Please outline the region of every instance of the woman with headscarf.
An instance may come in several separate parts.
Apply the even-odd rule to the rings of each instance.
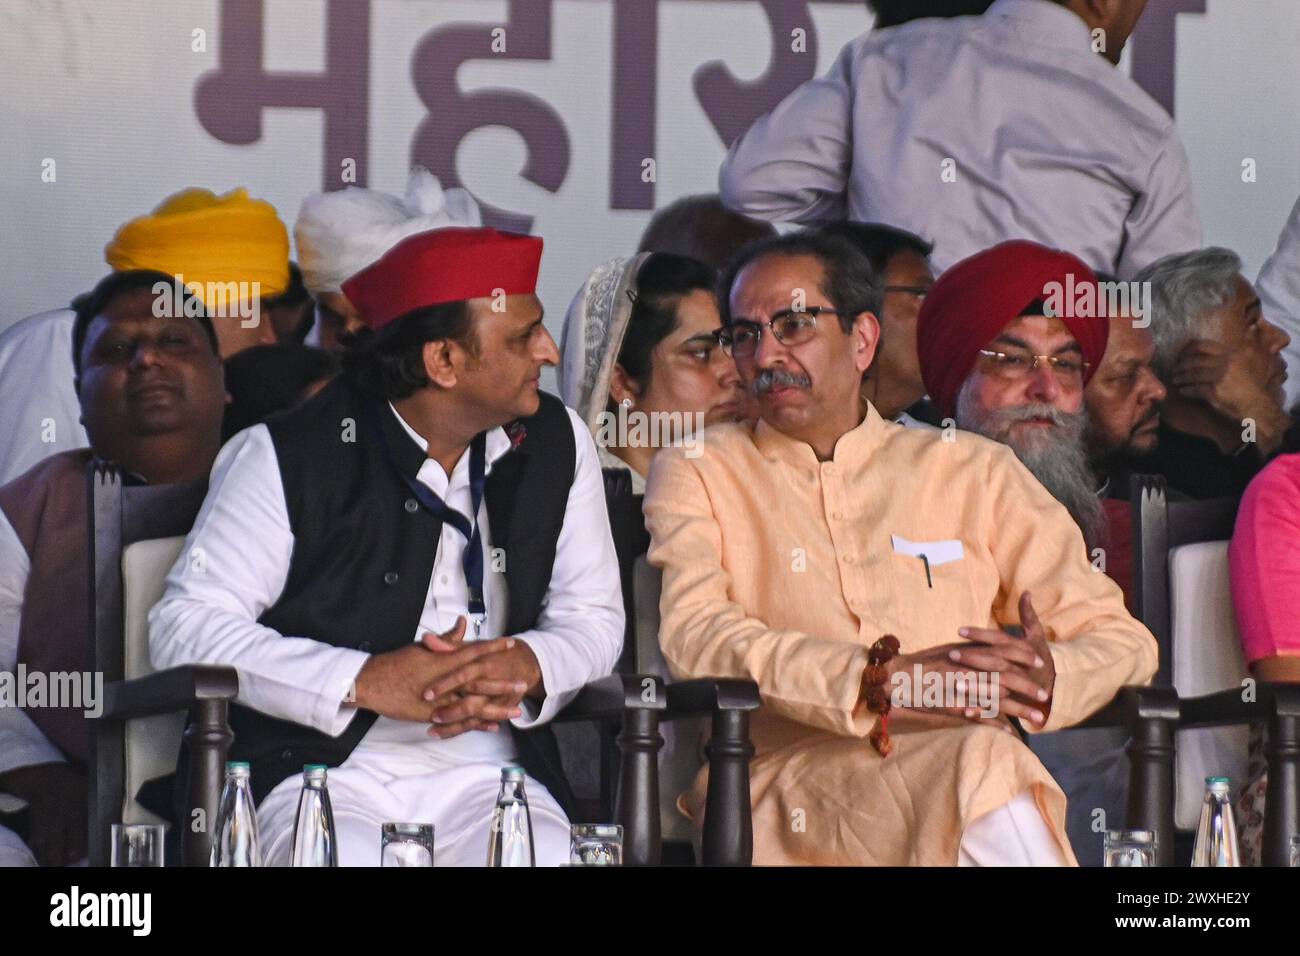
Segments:
[[[720,349],[715,335],[721,321],[714,294],[715,271],[699,261],[670,253],[644,253],[633,257],[612,259],[597,267],[576,295],[565,317],[559,383],[563,400],[580,414],[597,440],[604,468],[629,472],[632,494],[642,496],[649,465],[665,432],[658,422],[684,423],[686,432],[672,437],[699,440],[690,423],[701,421],[706,425],[740,418],[743,396],[733,361]]]

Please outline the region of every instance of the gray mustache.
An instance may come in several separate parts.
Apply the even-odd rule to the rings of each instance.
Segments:
[[[783,387],[810,388],[811,380],[807,374],[795,374],[779,368],[772,369],[763,369],[758,372],[750,385],[750,389],[755,396],[759,395],[775,387]]]
[[[1042,418],[1048,419],[1056,425],[1066,425],[1071,418],[1052,405],[1044,403],[1031,403],[999,410],[996,414],[1003,421],[1007,423],[1013,423]]]

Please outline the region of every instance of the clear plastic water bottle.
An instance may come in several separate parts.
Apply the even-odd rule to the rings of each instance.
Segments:
[[[1234,818],[1229,799],[1229,780],[1225,777],[1207,777],[1206,782],[1207,790],[1198,825],[1192,863],[1192,867],[1238,867],[1240,863]]]
[[[323,765],[305,765],[303,773],[303,785],[300,795],[291,851],[290,865],[297,867],[338,867],[336,834],[327,787],[327,768]]]
[[[250,766],[247,762],[227,762],[224,786],[220,801],[215,839],[212,846],[211,867],[261,867],[262,861],[259,831],[251,787]]]
[[[535,865],[533,838],[529,809],[524,789],[525,771],[520,766],[503,767],[501,774],[501,785],[492,818],[487,865],[491,867],[530,867]]]

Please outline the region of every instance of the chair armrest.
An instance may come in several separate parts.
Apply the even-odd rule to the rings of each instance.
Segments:
[[[196,700],[233,700],[238,694],[238,681],[235,669],[225,666],[187,665],[153,673],[141,678],[111,682],[105,688],[105,703],[102,719],[120,721],[189,709]]]
[[[627,710],[665,710],[667,697],[662,677],[645,674],[614,674],[590,682],[583,687],[569,704],[553,718],[554,721],[572,722],[621,719]]]
[[[1062,729],[1115,727],[1122,726],[1132,728],[1139,722],[1153,719],[1177,722],[1180,716],[1180,703],[1176,691],[1170,687],[1130,685],[1121,688],[1110,702],[1086,720],[1069,728]]]
[[[1179,729],[1242,724],[1269,719],[1276,714],[1282,717],[1300,717],[1300,685],[1257,682],[1254,688],[1254,700],[1243,700],[1243,688],[1233,688],[1198,697],[1181,699]]]
[[[752,711],[762,706],[758,688],[755,682],[743,679],[715,678],[700,678],[669,683],[667,687],[667,706],[664,719],[709,715],[717,711]]]

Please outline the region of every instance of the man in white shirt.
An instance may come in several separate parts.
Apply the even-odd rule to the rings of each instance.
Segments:
[[[534,291],[542,240],[484,229],[448,228],[410,236],[341,286],[370,329],[347,347],[344,376],[303,406],[233,437],[214,466],[209,493],[183,553],[203,553],[203,567],[183,559],[172,569],[164,597],[151,614],[151,653],[157,667],[203,662],[234,666],[239,678],[232,756],[250,761],[267,863],[287,863],[303,764],[327,764],[341,865],[375,865],[379,858],[379,826],[391,820],[434,823],[439,864],[470,865],[484,862],[500,768],[518,762],[526,768],[537,861],[553,865],[567,860],[569,795],[548,721],[585,683],[611,672],[620,652],[624,623],[619,580],[595,446],[581,419],[538,390],[540,370],[559,358]]]
[[[1300,201],[1298,199],[1280,236],[1275,250],[1261,269],[1255,285],[1262,303],[1264,318],[1290,335],[1290,341],[1281,353],[1287,365],[1289,373],[1285,388],[1285,406],[1289,411],[1300,399]]]
[[[720,193],[729,208],[759,218],[807,223],[842,218],[887,223],[933,239],[935,271],[1006,239],[1023,238],[1072,251],[1090,265],[1126,278],[1156,258],[1199,246],[1202,230],[1192,200],[1186,157],[1169,116],[1126,75],[1113,66],[1144,7],[1144,0],[997,0],[983,16],[924,20],[862,35],[848,44],[826,75],[801,85],[734,143],[719,172]]]

